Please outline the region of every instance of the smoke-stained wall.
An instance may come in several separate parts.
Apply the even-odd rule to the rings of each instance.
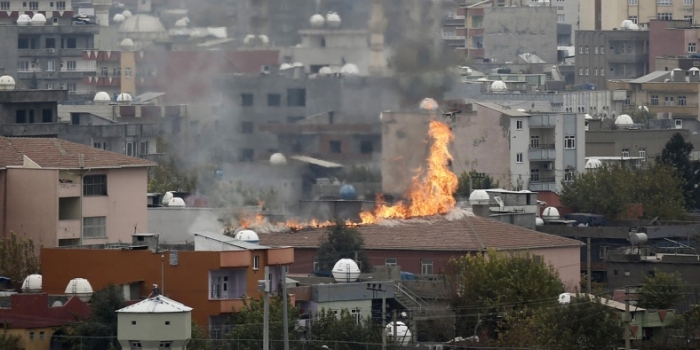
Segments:
[[[526,53],[535,54],[548,63],[557,63],[557,7],[545,7],[493,7],[485,9],[484,22],[484,40],[485,58],[495,59],[499,63],[516,61],[518,55]]]

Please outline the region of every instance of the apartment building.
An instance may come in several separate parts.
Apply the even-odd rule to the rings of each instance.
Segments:
[[[601,89],[605,87],[606,79],[634,79],[649,73],[649,30],[638,30],[626,29],[624,30],[595,30],[591,31],[579,30],[576,34],[576,42],[575,81],[577,85],[592,84]]]
[[[647,26],[651,20],[655,19],[662,20],[684,20],[695,21],[700,15],[700,6],[693,0],[580,0],[580,30],[586,31],[593,30],[612,30],[619,27],[623,20],[629,20],[643,28]]]
[[[693,60],[693,56],[698,56],[698,46],[700,43],[700,37],[699,28],[693,26],[691,22],[686,20],[663,21],[657,20],[651,20],[649,23],[649,57],[650,71],[661,70],[670,70],[676,68],[681,68],[686,70],[694,66],[700,66],[700,62],[696,65],[693,65],[693,61],[699,61],[697,57]],[[690,61],[690,65],[685,64],[681,64],[677,61],[673,64],[662,59],[664,58],[674,58],[681,61]],[[657,62],[661,57],[663,62]]]

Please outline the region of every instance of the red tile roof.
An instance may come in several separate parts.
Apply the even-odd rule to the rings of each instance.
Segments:
[[[27,156],[41,167],[49,168],[80,169],[79,155],[83,155],[83,168],[110,168],[133,167],[144,167],[156,165],[152,162],[144,159],[131,157],[117,153],[98,149],[93,147],[55,138],[28,138],[0,137],[0,167],[17,166],[23,166],[23,156]]]
[[[521,227],[494,221],[487,218],[466,215],[454,220],[449,220],[445,217],[437,217],[399,221],[392,220],[376,225],[361,226],[357,228],[364,239],[365,249],[374,250],[391,250],[476,251],[492,248],[500,250],[513,250],[579,246],[583,244],[576,240],[543,233]],[[260,233],[260,244],[275,246],[290,246],[298,248],[317,248],[320,242],[325,236],[327,229],[313,229],[290,233]]]
[[[15,294],[10,296],[11,300],[11,308],[0,308],[0,325],[6,325],[10,329],[28,329],[37,328],[58,327],[73,323],[82,318],[88,316],[90,309],[88,305],[75,297],[70,298],[63,306],[50,308],[48,294],[42,293],[40,294]]]

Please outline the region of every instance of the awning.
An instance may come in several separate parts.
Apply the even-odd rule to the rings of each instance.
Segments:
[[[291,156],[291,158],[299,161],[319,166],[327,168],[341,168],[344,166],[343,165],[336,163],[331,162],[310,157],[306,156],[302,156],[301,155],[297,156]]]

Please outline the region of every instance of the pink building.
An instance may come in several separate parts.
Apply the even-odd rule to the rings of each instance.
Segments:
[[[661,70],[670,70],[674,68],[657,67],[656,59],[659,57],[678,56],[685,57],[686,55],[699,53],[698,48],[699,43],[698,40],[700,29],[691,26],[690,22],[685,20],[669,21],[651,20],[649,23],[649,53],[650,71]]]
[[[103,150],[63,140],[50,138],[14,138],[0,137],[0,235],[6,235],[12,232],[31,238],[37,246],[50,247],[87,244],[130,242],[133,232],[147,232],[147,168],[155,164],[149,161]]]

